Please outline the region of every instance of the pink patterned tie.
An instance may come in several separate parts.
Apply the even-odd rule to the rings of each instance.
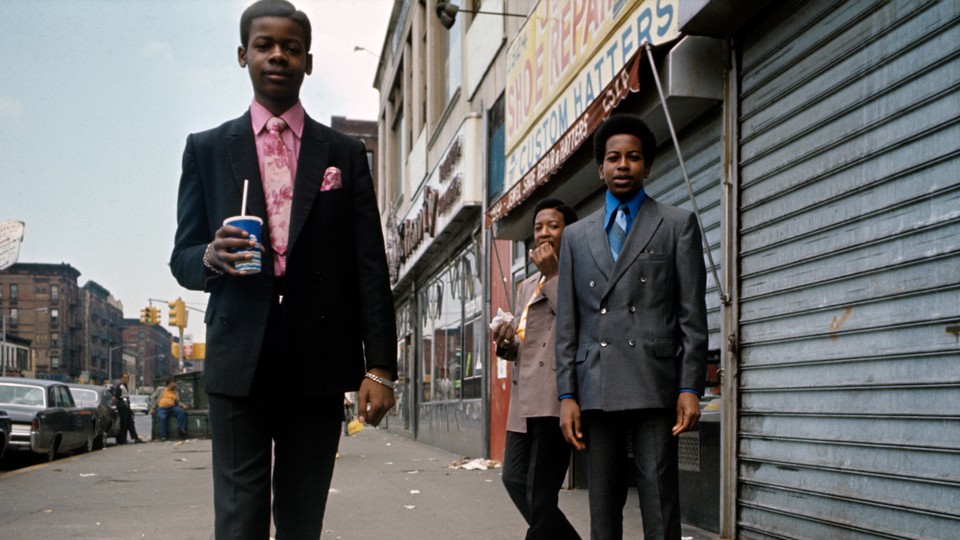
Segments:
[[[264,175],[263,182],[268,214],[269,231],[272,248],[275,252],[274,261],[274,275],[280,276],[285,274],[286,255],[293,193],[293,181],[290,164],[291,155],[279,134],[288,126],[282,118],[273,117],[268,120],[266,125],[268,133],[264,141]]]

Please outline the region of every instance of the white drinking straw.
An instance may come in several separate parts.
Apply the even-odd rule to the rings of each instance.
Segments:
[[[241,216],[246,216],[246,209],[247,199],[249,180],[245,178],[243,188],[242,203]]]

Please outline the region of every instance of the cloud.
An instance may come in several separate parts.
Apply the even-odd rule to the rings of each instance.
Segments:
[[[0,119],[22,119],[24,115],[24,108],[22,103],[18,100],[11,97],[0,95]]]
[[[140,49],[139,54],[142,59],[153,62],[170,63],[174,63],[174,56],[172,48],[170,44],[164,41],[152,41],[143,45]]]

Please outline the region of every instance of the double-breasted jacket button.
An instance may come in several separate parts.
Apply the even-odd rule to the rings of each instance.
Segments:
[[[595,287],[595,281],[591,281],[590,280],[589,285],[591,288]]]
[[[630,339],[629,341],[628,339],[628,344],[630,347],[634,347],[636,345],[636,341],[632,339]]]
[[[606,314],[607,310],[604,306],[603,308],[600,309],[600,314]]]
[[[600,343],[600,344],[601,347],[605,347],[609,344],[604,340],[603,339]]]

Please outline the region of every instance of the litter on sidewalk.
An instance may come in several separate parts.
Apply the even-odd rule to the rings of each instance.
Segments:
[[[501,463],[497,460],[487,460],[480,458],[473,458],[466,457],[459,460],[454,461],[447,467],[451,469],[478,470],[487,470],[501,467]]]

